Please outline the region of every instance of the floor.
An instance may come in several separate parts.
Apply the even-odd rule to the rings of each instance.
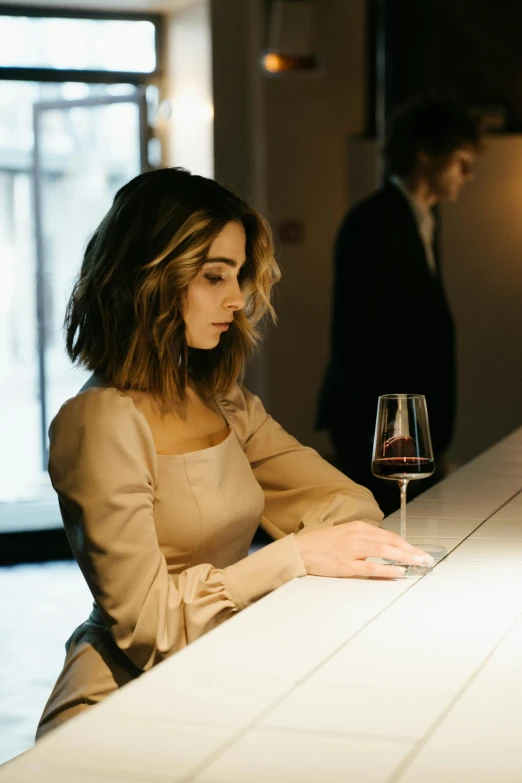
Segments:
[[[76,626],[89,616],[92,599],[76,563],[71,561],[24,565],[0,568],[0,700],[0,764],[32,747],[38,720],[62,665],[64,656],[64,644]]]

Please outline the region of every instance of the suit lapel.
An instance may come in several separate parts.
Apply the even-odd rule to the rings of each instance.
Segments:
[[[410,261],[411,270],[417,274],[424,271],[430,278],[434,277],[429,266],[423,241],[420,234],[416,218],[411,207],[406,198],[397,186],[388,181],[383,189],[383,198],[397,224],[397,234],[403,247],[404,259]]]

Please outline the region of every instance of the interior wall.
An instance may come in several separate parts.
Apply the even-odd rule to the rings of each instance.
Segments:
[[[500,135],[487,138],[484,152],[477,161],[475,181],[467,186],[457,203],[442,208],[442,235],[445,282],[457,324],[458,372],[458,406],[456,434],[450,456],[455,462],[465,462],[522,424],[522,135]]]
[[[212,45],[209,0],[199,0],[188,7],[174,11],[167,16],[167,44],[165,56],[165,78],[163,84],[163,96],[165,100],[161,108],[158,128],[164,147],[164,160],[167,165],[182,166],[197,174],[212,177],[214,172],[212,64]]]
[[[241,196],[250,199],[252,195],[252,139],[251,105],[253,98],[250,91],[251,79],[250,61],[251,53],[250,30],[252,11],[258,0],[213,0],[211,7],[212,33],[212,72],[215,116],[214,131],[215,179]]]
[[[279,323],[270,340],[269,365],[271,412],[297,438],[327,454],[331,449],[326,434],[314,431],[314,418],[320,383],[328,355],[333,240],[349,202],[347,137],[363,130],[365,115],[365,0],[325,0],[317,5],[315,52],[324,60],[324,72],[315,76],[293,76],[266,79],[267,154],[267,200],[269,215],[277,235],[281,221],[298,221],[303,227],[303,241],[293,244],[279,242],[279,258],[284,274],[280,285],[277,307]]]

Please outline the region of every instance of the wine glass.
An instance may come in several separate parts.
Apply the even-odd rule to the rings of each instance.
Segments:
[[[406,494],[409,481],[429,477],[435,470],[425,396],[416,394],[387,394],[379,397],[372,458],[372,472],[376,477],[397,481],[400,488],[400,536],[406,539]]]

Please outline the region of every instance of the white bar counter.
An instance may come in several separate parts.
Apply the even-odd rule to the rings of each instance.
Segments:
[[[392,581],[300,578],[282,587],[76,719],[44,738],[35,748],[0,768],[0,783],[123,783],[453,783],[515,783],[522,780],[522,433],[520,429],[408,505],[408,536],[415,545],[440,544],[449,554],[426,576]],[[384,527],[398,530],[398,517],[385,519]]]

